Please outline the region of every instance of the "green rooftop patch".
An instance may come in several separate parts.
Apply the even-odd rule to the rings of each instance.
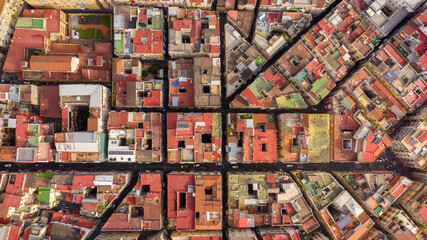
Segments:
[[[262,66],[266,61],[261,55],[259,56],[255,59],[255,63],[257,67]]]
[[[49,173],[38,173],[37,177],[38,176],[39,177],[52,178],[53,176],[53,174]]]
[[[124,52],[123,40],[114,40],[114,52],[117,54],[125,53]]]
[[[251,113],[248,113],[244,114],[239,114],[240,119],[252,119],[252,114]]]
[[[20,28],[37,29],[43,29],[44,27],[44,21],[43,19],[35,18],[19,18],[16,25],[16,28]]]
[[[403,56],[407,56],[408,54],[408,52],[400,45],[399,44],[396,48]]]
[[[43,187],[38,189],[38,200],[42,202],[49,202],[50,198],[50,188],[44,187],[43,189]]]
[[[101,30],[100,29],[92,28],[82,29],[84,28],[79,28],[78,30],[79,34],[79,38],[82,39],[92,39],[103,40],[104,38],[104,36]]]
[[[85,25],[103,25],[108,28],[111,28],[111,15],[82,15],[78,16],[78,24]]]
[[[294,78],[296,80],[300,83],[306,79],[309,73],[309,71],[305,68],[299,72]]]
[[[329,84],[329,79],[324,76],[323,77],[314,82],[312,85],[311,91],[316,95],[319,96],[319,95]]]
[[[301,95],[297,93],[292,93],[294,94],[290,94],[289,99],[286,99],[286,96],[281,96],[276,98],[276,102],[279,108],[283,108],[300,109],[304,109],[308,107],[307,103],[305,101],[301,96]]]
[[[268,92],[275,86],[271,83],[266,81],[264,78],[260,77],[261,78],[256,79],[254,83],[253,83],[248,87],[251,92],[259,99],[263,99],[264,97],[261,93],[262,90]]]

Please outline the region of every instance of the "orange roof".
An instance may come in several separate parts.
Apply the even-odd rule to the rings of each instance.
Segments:
[[[364,202],[370,207],[370,208],[374,210],[378,207],[378,203],[371,197],[369,198]]]
[[[123,74],[124,72],[123,63],[123,59],[114,58],[113,67],[113,73],[116,74]]]
[[[98,130],[98,118],[96,117],[91,117],[89,118],[88,119],[87,131],[89,132],[96,131]]]
[[[52,55],[42,56],[37,56],[35,55],[31,57],[30,62],[30,66],[31,70],[42,71],[72,71],[72,66],[71,62],[73,58],[73,56],[56,56]]]
[[[427,223],[427,205],[425,205],[418,213],[421,218],[422,218],[425,223]]]
[[[376,81],[376,82],[372,84],[373,89],[374,89],[381,98],[384,99],[388,98],[390,95],[389,91],[378,81]]]
[[[1,148],[0,149],[0,161],[16,162],[16,147],[3,147]]]
[[[46,20],[46,30],[42,31],[41,30],[27,29],[16,29],[13,36],[6,59],[3,67],[4,71],[18,71],[20,68],[20,61],[25,59],[25,49],[38,48],[44,48],[44,37],[49,38],[51,33],[58,33],[60,29],[60,10],[42,9],[24,9],[21,17],[36,18],[41,18]]]
[[[393,46],[394,45],[390,43],[386,45],[385,49],[394,59],[401,67],[404,67],[407,63],[406,59],[402,56],[398,50]]]
[[[418,18],[418,19],[425,27],[427,24],[427,10],[425,10]]]
[[[400,184],[391,194],[396,200],[402,193],[406,191],[408,187],[402,184]]]

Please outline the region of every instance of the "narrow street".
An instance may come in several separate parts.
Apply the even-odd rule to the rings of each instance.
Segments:
[[[163,24],[164,60],[141,60],[145,63],[160,64],[164,67],[164,74],[162,107],[126,109],[127,111],[150,112],[162,113],[162,135],[161,148],[163,161],[150,163],[121,162],[86,163],[54,162],[44,163],[0,162],[0,170],[10,172],[31,172],[42,171],[63,172],[72,171],[78,173],[89,172],[95,174],[102,172],[113,172],[118,171],[131,173],[127,184],[101,215],[95,228],[90,231],[84,239],[94,240],[113,213],[137,183],[140,174],[146,172],[158,172],[162,174],[162,183],[163,229],[167,229],[167,235],[171,236],[172,230],[168,228],[167,213],[167,201],[168,197],[167,186],[167,174],[174,172],[190,173],[201,172],[215,172],[222,175],[222,189],[223,239],[227,239],[228,221],[228,173],[267,172],[281,171],[285,172],[294,171],[362,171],[367,172],[392,171],[412,179],[413,169],[404,166],[390,150],[386,150],[379,158],[384,158],[384,162],[363,163],[351,162],[305,163],[283,162],[272,163],[232,164],[227,161],[228,145],[228,123],[227,118],[229,113],[260,113],[277,115],[284,113],[321,113],[322,102],[317,106],[294,110],[280,109],[229,108],[231,101],[258,78],[259,74],[265,71],[275,63],[307,33],[310,29],[321,21],[328,13],[344,0],[336,0],[310,22],[310,25],[273,55],[252,77],[245,82],[232,94],[227,98],[226,93],[226,74],[225,26],[227,19],[227,13],[219,13],[221,46],[220,47],[221,69],[221,108],[169,108],[169,73],[168,64],[171,59],[169,52],[168,9],[163,7],[164,22]],[[196,163],[172,164],[168,163],[167,134],[167,114],[176,112],[193,113],[220,113],[222,133],[221,148],[222,160],[217,163]],[[379,43],[366,59],[356,63],[343,80],[337,83],[336,89],[342,84],[350,79],[351,75],[355,72],[375,54],[377,50],[383,47],[383,43],[406,24],[416,13],[413,13],[406,18],[385,38],[381,39]],[[251,43],[255,32],[256,19],[262,2],[257,1],[254,11],[254,16],[251,29],[247,39]],[[13,84],[25,84],[19,81],[13,76],[4,79],[4,83]],[[33,83],[37,85],[57,85],[62,83],[38,82]],[[139,239],[146,239],[150,231],[142,231]],[[212,9],[216,10],[217,0],[212,0]],[[261,239],[260,232],[256,230],[257,238]],[[5,53],[6,49],[0,48],[0,52]],[[126,110],[113,108],[113,111]],[[111,84],[104,84],[108,86],[111,90]],[[238,5],[236,0],[235,10]]]
[[[130,192],[136,184],[139,178],[139,172],[137,171],[132,171],[129,175],[130,175],[130,177],[127,184],[122,189],[120,192],[114,199],[107,207],[99,218],[99,220],[95,227],[82,239],[85,240],[90,240],[95,239],[98,234],[99,236],[99,234],[106,223],[111,216],[122,202],[124,199]]]
[[[336,8],[337,5],[344,0],[337,0],[332,3],[320,14],[314,18],[306,28],[297,34],[295,38],[294,38],[280,49],[269,59],[267,61],[264,65],[255,72],[251,78],[246,81],[233,93],[226,99],[229,104],[237,96],[242,93],[244,89],[245,89],[252,83],[257,79],[259,74],[265,71],[278,60],[291,48],[313,27],[319,23],[329,12]],[[253,24],[252,27],[251,32],[254,32],[255,24]]]

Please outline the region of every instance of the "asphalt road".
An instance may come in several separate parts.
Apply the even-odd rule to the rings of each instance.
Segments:
[[[166,174],[173,172],[184,172],[188,173],[201,172],[217,172],[223,176],[223,239],[226,239],[226,232],[228,228],[227,215],[228,190],[227,185],[227,172],[242,172],[259,171],[263,172],[274,171],[290,171],[295,170],[316,171],[394,171],[410,178],[413,170],[403,166],[390,151],[386,151],[381,158],[385,158],[383,162],[367,163],[279,163],[230,164],[226,161],[227,149],[227,114],[231,112],[250,113],[267,113],[271,114],[292,113],[320,113],[320,107],[312,107],[302,110],[264,109],[229,109],[229,103],[257,78],[258,74],[264,71],[274,63],[284,54],[305,34],[325,16],[343,0],[337,0],[311,22],[309,26],[279,51],[250,79],[243,84],[237,91],[227,98],[225,88],[226,84],[225,71],[225,58],[224,26],[226,19],[226,13],[220,13],[221,50],[220,55],[222,60],[221,69],[221,91],[222,97],[221,108],[211,109],[188,109],[169,108],[168,103],[169,86],[168,69],[168,62],[170,58],[167,44],[164,45],[165,59],[161,60],[145,60],[143,62],[163,64],[165,71],[163,98],[163,108],[131,109],[137,111],[158,112],[163,113],[163,136],[166,136],[167,112],[214,112],[221,113],[223,135],[222,136],[222,163],[167,164],[167,137],[162,138],[162,153],[165,161],[158,163],[139,163],[117,162],[93,163],[14,163],[0,162],[0,171],[18,172],[37,171],[71,171],[82,172],[131,171],[130,181],[118,196],[103,213],[95,229],[85,239],[94,239],[99,233],[105,223],[120,203],[132,189],[136,182],[140,172],[149,171],[162,171],[163,177],[163,207],[166,212],[167,196],[167,181]],[[168,25],[164,23],[164,38],[166,44],[169,40]],[[253,36],[255,24],[253,20],[250,36],[250,41]],[[167,20],[167,9],[164,8],[163,12]],[[6,83],[17,83],[12,78]],[[167,223],[165,219],[163,227],[167,230]],[[258,13],[259,3],[254,12]],[[38,85],[49,84],[39,82]],[[255,19],[257,14],[253,15]]]

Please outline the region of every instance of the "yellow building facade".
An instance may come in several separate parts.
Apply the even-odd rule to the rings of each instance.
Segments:
[[[26,0],[26,2],[35,8],[39,8],[58,9],[66,10],[69,9],[78,9],[93,10],[97,10],[101,9],[101,7],[97,0],[65,0],[67,1],[61,0],[47,0],[43,1],[37,0]]]
[[[24,0],[0,0],[0,10],[1,8],[0,15],[0,47],[7,47],[9,44],[10,40],[10,36],[13,32],[13,27],[15,26],[17,18],[19,17],[22,11],[24,3],[25,3]]]

